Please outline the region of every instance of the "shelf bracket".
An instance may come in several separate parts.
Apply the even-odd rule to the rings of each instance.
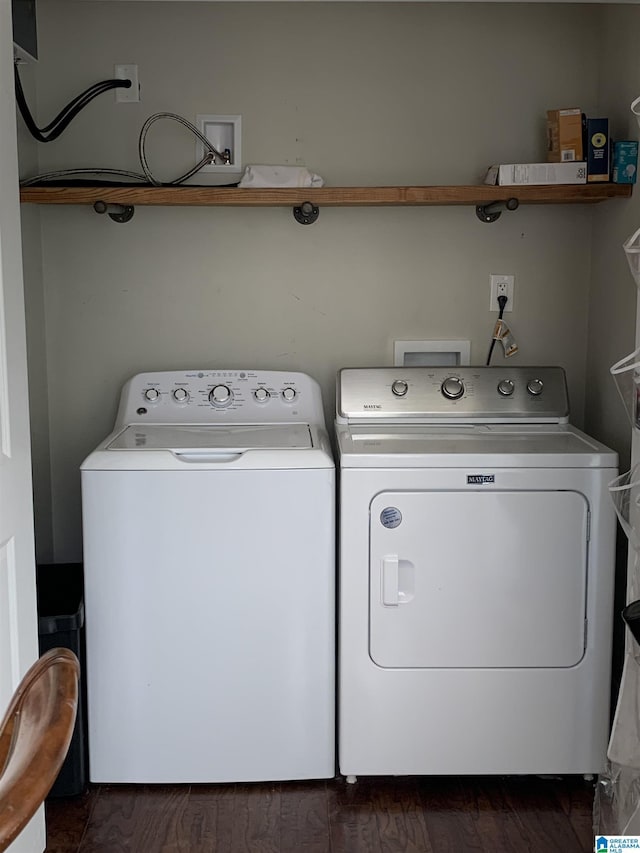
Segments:
[[[112,220],[119,223],[124,223],[130,221],[134,214],[135,210],[133,205],[112,204],[99,200],[94,203],[93,207],[96,213],[101,214],[107,213]]]
[[[499,219],[503,210],[507,210],[514,211],[519,207],[519,203],[518,199],[513,197],[502,201],[497,201],[482,205],[476,206],[476,214],[480,221],[487,223],[492,223]]]
[[[304,201],[301,205],[293,207],[293,215],[297,222],[304,225],[313,224],[318,219],[319,213],[319,207],[308,201]]]

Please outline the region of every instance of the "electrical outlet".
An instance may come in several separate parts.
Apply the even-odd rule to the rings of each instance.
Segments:
[[[507,296],[507,302],[505,308],[505,313],[513,310],[515,275],[506,275],[490,274],[490,310],[498,312],[500,307],[498,301],[498,296],[503,295]]]
[[[126,88],[120,87],[115,89],[115,99],[117,103],[136,102],[140,102],[140,96],[138,70],[138,66],[133,64],[122,64],[114,66],[114,79],[127,79],[131,80],[131,88]]]

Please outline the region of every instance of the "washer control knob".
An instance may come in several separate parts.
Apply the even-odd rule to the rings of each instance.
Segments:
[[[282,395],[285,401],[292,402],[296,398],[297,394],[295,389],[291,387],[287,387],[282,390]]]
[[[536,396],[540,395],[542,393],[544,385],[543,381],[539,379],[531,379],[527,384],[527,390],[531,395]]]
[[[403,380],[395,380],[392,385],[391,389],[393,394],[398,397],[402,397],[406,395],[408,391],[408,383]]]
[[[231,391],[226,385],[216,385],[209,394],[209,399],[212,404],[219,406],[224,406],[230,403],[232,398]]]
[[[515,389],[514,382],[508,379],[500,381],[497,387],[499,394],[503,396],[511,396]]]
[[[269,399],[270,395],[268,391],[264,387],[260,387],[254,391],[254,397],[256,401],[260,402],[264,402]]]
[[[455,400],[463,396],[465,389],[462,380],[457,377],[452,376],[444,380],[441,386],[441,392],[445,398]]]
[[[150,402],[157,402],[160,396],[160,392],[155,388],[149,388],[145,390],[144,395],[145,399]]]
[[[176,402],[181,403],[187,402],[189,397],[188,391],[184,388],[176,388],[173,392],[173,397]]]

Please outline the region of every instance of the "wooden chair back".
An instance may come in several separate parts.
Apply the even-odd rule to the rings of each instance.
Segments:
[[[0,851],[4,851],[18,835],[38,809],[51,789],[67,753],[73,732],[77,709],[80,666],[76,656],[68,649],[54,648],[40,657],[27,672],[14,693],[0,726]]]

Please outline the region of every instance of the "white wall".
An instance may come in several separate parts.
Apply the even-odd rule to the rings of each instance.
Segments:
[[[568,372],[575,422],[583,423],[593,208],[586,206],[529,206],[485,226],[470,208],[324,209],[314,226],[299,226],[286,209],[138,208],[132,222],[120,226],[86,208],[41,208],[55,559],[80,558],[79,463],[112,426],[118,388],[129,375],[145,369],[194,367],[293,367],[309,372],[322,383],[328,418],[333,416],[334,373],[340,366],[390,363],[394,338],[470,338],[474,362],[484,362],[495,315],[488,311],[488,277],[491,272],[516,274],[515,310],[508,317],[521,349],[513,363],[562,364]],[[598,102],[598,67],[601,9],[591,6],[450,4],[323,4],[92,3],[47,0],[40,13],[41,60],[37,68],[38,118],[43,124],[80,89],[111,75],[113,63],[138,63],[143,89],[141,104],[117,105],[110,93],[89,106],[58,142],[40,148],[40,170],[98,164],[137,169],[137,135],[145,118],[158,110],[176,111],[192,121],[197,113],[242,113],[245,162],[301,163],[323,175],[329,185],[477,183],[488,163],[544,159],[544,110],[574,104],[593,114]],[[163,178],[192,163],[194,147],[183,131],[157,123],[148,154]],[[627,202],[603,204],[602,217]]]
[[[619,451],[621,471],[629,466],[630,438],[630,422],[608,368],[634,349],[637,288],[629,270],[621,244],[640,226],[640,196],[636,189],[631,200],[619,205],[600,206],[596,211],[592,242],[592,273],[589,307],[589,324],[585,424],[592,433]],[[629,108],[632,101],[640,95],[640,6],[609,7],[603,15],[600,33],[600,76],[598,99],[600,113],[609,116],[612,136],[618,139],[638,139],[640,132],[636,121]]]
[[[50,562],[53,558],[48,396],[45,316],[41,249],[40,210],[37,206],[21,205],[21,217],[25,310],[29,383],[29,398],[33,481],[36,558],[38,562]],[[18,118],[18,129],[19,167],[22,173],[30,173],[38,170],[38,154],[37,145],[26,129],[22,121]],[[34,75],[35,69],[33,65],[22,65],[20,70],[22,85],[29,100],[33,102],[35,95]]]

